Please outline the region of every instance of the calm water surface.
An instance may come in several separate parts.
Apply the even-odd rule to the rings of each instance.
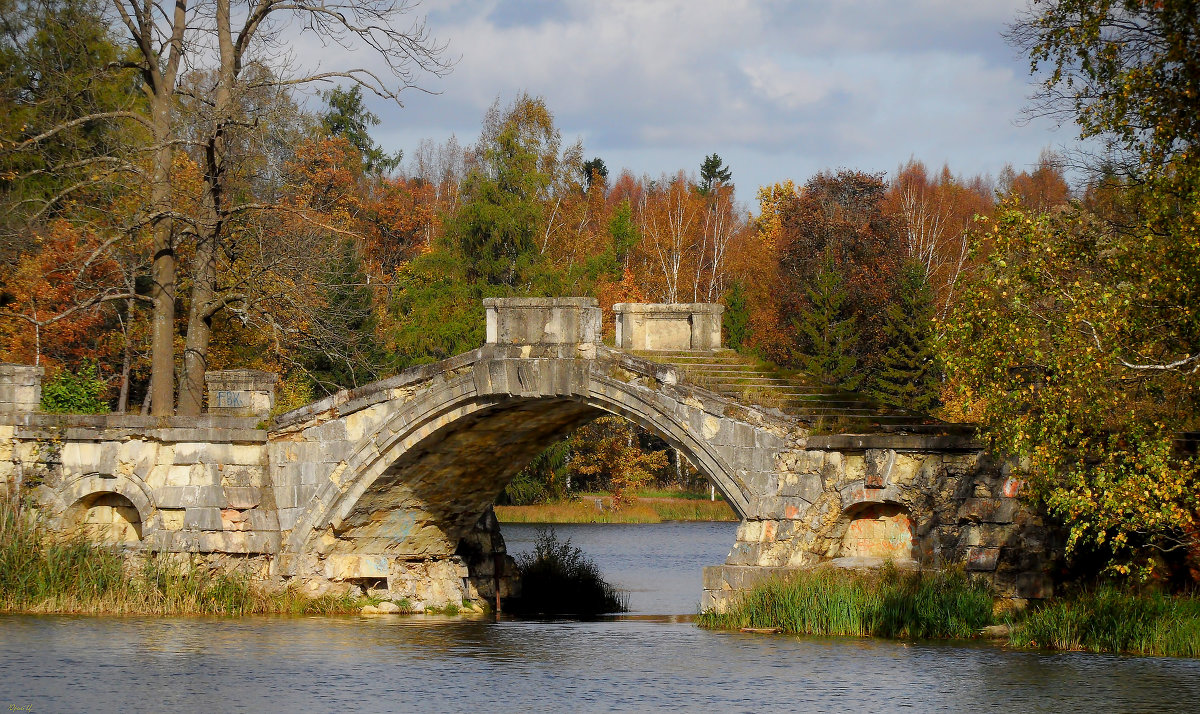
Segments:
[[[733,539],[732,524],[666,524],[642,526],[559,526],[556,531],[593,557],[613,581],[631,589],[632,615],[598,622],[474,621],[432,617],[246,618],[233,620],[0,616],[0,708],[25,707],[37,712],[416,711],[585,711],[674,709],[704,711],[812,711],[899,707],[923,711],[1198,711],[1200,700],[1200,660],[1013,652],[982,645],[908,644],[871,640],[806,638],[705,632],[677,616],[695,612],[700,586],[699,567],[720,562]],[[511,550],[520,551],[533,545],[533,527],[504,526]]]

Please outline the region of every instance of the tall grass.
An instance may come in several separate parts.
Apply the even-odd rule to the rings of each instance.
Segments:
[[[348,596],[308,597],[293,589],[270,591],[256,584],[248,572],[215,570],[164,554],[132,559],[111,548],[90,543],[80,534],[60,534],[51,532],[31,514],[7,500],[0,500],[0,612],[115,614],[187,614],[236,615],[263,613],[323,613],[356,612],[361,605]]]
[[[605,497],[584,497],[576,500],[525,506],[495,506],[497,519],[503,523],[658,523],[666,521],[737,521],[737,515],[724,501],[710,501],[686,499],[641,500],[620,510],[612,510],[611,499]]]
[[[790,577],[767,581],[752,589],[725,613],[705,612],[698,617],[701,627],[716,629],[763,628],[794,634],[876,636],[899,638],[970,638],[992,621],[993,597],[985,585],[972,582],[961,572],[904,572],[888,567],[874,573],[824,568],[798,572]]]
[[[539,530],[533,553],[520,554],[516,560],[521,582],[521,595],[506,602],[504,608],[510,612],[524,614],[591,616],[628,610],[628,596],[604,580],[597,565],[585,556],[579,548],[572,546],[569,539],[560,542],[552,528]]]
[[[1169,596],[1161,594],[1139,594],[1123,593],[1111,587],[1103,587],[1097,590],[1082,592],[1068,599],[1056,600],[1017,616],[1011,624],[1010,643],[1019,647],[1164,656],[1200,657],[1200,598],[1193,596]]]

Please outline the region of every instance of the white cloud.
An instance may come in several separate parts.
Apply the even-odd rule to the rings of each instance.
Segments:
[[[388,148],[413,148],[420,137],[472,139],[484,111],[498,95],[505,103],[521,90],[545,97],[567,139],[583,136],[588,156],[601,155],[614,171],[625,165],[639,174],[694,170],[705,155],[716,151],[729,162],[745,199],[757,185],[789,178],[803,180],[817,170],[842,166],[889,171],[911,155],[964,172],[998,171],[1004,163],[1031,164],[1043,146],[1070,141],[1069,129],[1054,135],[1047,124],[1014,125],[1029,91],[1025,63],[999,36],[1026,0],[975,2],[956,0],[857,0],[791,2],[784,0],[566,0],[457,0],[423,8],[431,13],[430,28],[461,59],[448,78],[426,82],[438,95],[407,93],[405,109],[374,103],[371,108],[385,120],[376,133]],[[329,66],[378,62],[365,52],[347,53],[317,46],[298,37],[297,56]]]

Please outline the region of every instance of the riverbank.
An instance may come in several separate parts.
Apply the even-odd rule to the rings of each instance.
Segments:
[[[739,520],[731,507],[723,501],[714,501],[691,498],[661,497],[640,498],[634,503],[618,510],[613,508],[612,498],[605,494],[579,496],[573,499],[525,506],[495,506],[495,513],[500,523],[546,523],[557,524],[580,523],[617,523],[621,524],[658,523],[673,521],[730,522]]]
[[[132,558],[116,549],[90,543],[81,533],[63,535],[46,531],[32,515],[7,502],[0,502],[0,612],[75,614],[168,615],[331,614],[359,613],[366,602],[343,593],[311,597],[292,588],[273,590],[256,580],[248,570],[221,570],[193,560],[187,556],[153,555]]]
[[[800,572],[786,579],[764,582],[750,591],[724,613],[704,612],[696,621],[703,628],[811,635],[868,636],[907,639],[968,639],[982,636],[986,629],[1007,637],[1007,644],[1013,648],[1200,658],[1200,597],[1123,593],[1111,588],[1081,592],[1018,610],[1002,607],[1004,603],[993,598],[987,587],[958,572],[905,572],[886,567],[877,571],[854,571],[824,568]]]

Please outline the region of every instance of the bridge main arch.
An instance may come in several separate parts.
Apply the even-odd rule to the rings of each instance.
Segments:
[[[672,369],[589,344],[584,357],[558,346],[538,355],[514,346],[489,345],[437,370],[422,369],[381,383],[342,406],[331,405],[283,420],[274,446],[282,455],[315,442],[323,452],[340,454],[336,462],[328,457],[281,550],[282,561],[291,563],[295,574],[338,578],[383,577],[395,569],[395,561],[452,557],[514,474],[548,444],[601,415],[615,414],[642,426],[685,454],[713,483],[743,520],[755,509],[754,480],[773,468],[772,460],[762,456],[767,441],[781,447],[782,438],[725,415],[684,388],[675,388]],[[292,468],[301,474],[313,471],[311,463],[297,457]]]

